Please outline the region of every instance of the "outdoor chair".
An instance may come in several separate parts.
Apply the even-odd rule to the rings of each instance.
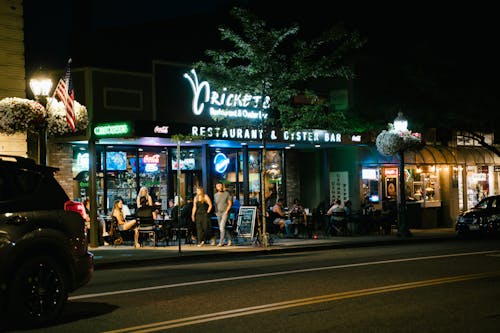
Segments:
[[[329,225],[326,232],[328,236],[350,236],[351,232],[347,227],[346,213],[343,211],[334,211],[331,216],[330,219]]]
[[[158,241],[158,233],[159,231],[155,223],[154,217],[136,217],[139,224],[139,241],[142,247],[146,241],[153,244],[156,248]]]
[[[114,246],[121,245],[125,243],[123,242],[129,242],[134,243],[134,231],[133,229],[125,230],[119,230],[117,218],[113,216],[111,222],[109,236],[107,236],[107,242],[108,242]]]

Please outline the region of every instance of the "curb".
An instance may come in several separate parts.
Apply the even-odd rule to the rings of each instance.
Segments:
[[[398,238],[383,240],[341,242],[337,243],[316,245],[300,245],[275,247],[271,247],[267,249],[261,248],[250,249],[246,251],[224,252],[207,252],[199,253],[185,252],[175,256],[171,254],[167,256],[161,256],[159,253],[157,257],[149,258],[141,258],[103,262],[98,262],[94,261],[94,270],[102,270],[118,268],[138,267],[142,267],[161,264],[183,263],[197,261],[203,258],[217,259],[240,258],[252,256],[261,256],[285,253],[293,253],[307,251],[318,251],[332,249],[359,248],[363,247],[382,246],[407,244],[424,243],[430,243],[448,241],[455,241],[456,237],[452,237],[434,236],[436,237],[416,238]]]

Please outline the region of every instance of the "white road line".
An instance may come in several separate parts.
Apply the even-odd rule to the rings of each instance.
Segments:
[[[127,332],[144,333],[162,331],[169,329],[188,326],[225,319],[251,315],[265,312],[281,310],[289,308],[341,300],[349,298],[359,297],[423,287],[451,283],[497,276],[500,275],[500,271],[453,276],[428,280],[397,284],[358,290],[348,291],[325,295],[311,297],[261,305],[229,310],[225,311],[175,319],[112,330],[104,333],[129,333]]]
[[[425,260],[437,259],[455,257],[479,255],[498,253],[498,251],[482,251],[478,252],[472,252],[464,253],[429,256],[410,258],[397,259],[359,263],[339,265],[286,271],[265,273],[230,277],[206,280],[179,283],[147,287],[121,290],[106,292],[80,295],[70,296],[69,300],[75,300],[92,298],[123,294],[142,292],[162,289],[175,288],[183,286],[189,286],[239,280],[260,278],[265,277],[285,275],[309,272],[347,268],[376,265]]]

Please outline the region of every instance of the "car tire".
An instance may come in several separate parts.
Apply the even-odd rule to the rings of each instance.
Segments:
[[[11,318],[15,319],[17,324],[24,326],[32,327],[43,326],[55,320],[61,313],[68,298],[68,287],[67,274],[58,262],[48,256],[37,256],[26,261],[19,266],[14,275],[10,289],[9,296],[9,307]]]
[[[463,229],[459,229],[457,230],[456,231],[456,237],[459,239],[463,239],[467,238],[468,235],[467,234]]]

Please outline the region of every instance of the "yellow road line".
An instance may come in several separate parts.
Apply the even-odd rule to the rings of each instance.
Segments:
[[[189,317],[154,323],[114,330],[105,332],[109,333],[138,332],[144,333],[147,332],[152,332],[202,323],[224,319],[250,315],[260,313],[307,305],[333,301],[376,294],[403,290],[435,285],[486,278],[489,277],[500,276],[500,270],[494,272],[478,273],[474,274],[454,276],[392,285],[364,289],[337,293],[326,295],[287,301],[243,308]]]

